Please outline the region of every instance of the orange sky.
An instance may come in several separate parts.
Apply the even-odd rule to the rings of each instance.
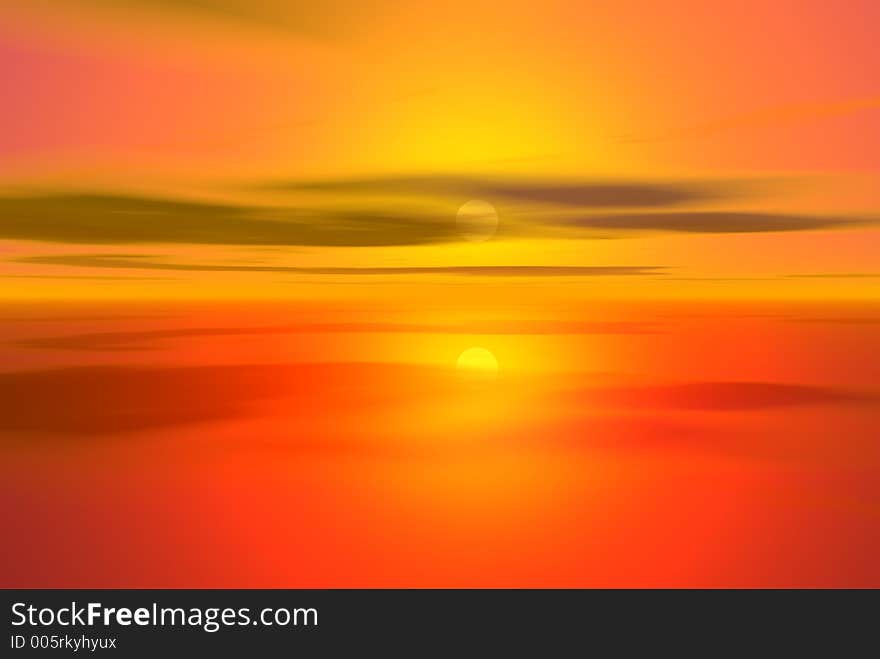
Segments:
[[[2,574],[4,586],[877,586],[877,522],[877,338],[880,248],[877,199],[880,128],[876,2],[524,2],[286,2],[282,0],[4,0],[0,10],[0,389],[0,478],[12,573]],[[500,367],[487,382],[471,382],[454,369],[461,352],[474,346],[490,351]]]
[[[304,10],[298,3],[215,0],[187,9],[173,3],[42,0],[4,3],[0,47],[9,99],[1,111],[0,176],[9,197],[83,193],[234,206],[246,217],[268,213],[271,220],[307,213],[306,222],[334,225],[337,212],[373,231],[370,217],[392,215],[398,233],[349,249],[335,240],[280,239],[264,252],[258,236],[235,248],[242,236],[219,233],[208,240],[171,227],[147,236],[84,232],[77,216],[49,220],[71,225],[48,235],[29,224],[0,234],[4,293],[11,297],[132,298],[311,297],[329,294],[320,276],[280,282],[274,274],[216,267],[239,260],[270,267],[348,267],[494,265],[653,266],[665,270],[612,283],[610,297],[871,298],[877,294],[876,162],[880,94],[876,87],[877,52],[869,28],[877,8],[869,1],[835,9],[818,2],[716,4],[631,2],[607,4],[523,3],[332,3]],[[464,245],[453,235],[411,240],[405,232],[427,218],[452,227],[456,208],[473,195],[497,206],[502,229],[489,245]],[[210,276],[193,270],[152,273],[151,268],[26,265],[21,256],[134,253],[167,263],[212,265]],[[598,205],[590,198],[552,194],[560,186],[580,188],[607,184],[685,188],[686,195],[654,205],[633,194]],[[412,190],[399,181],[416,177],[464,179],[468,184]],[[732,213],[758,213],[732,232],[723,218]],[[87,209],[83,213],[110,213],[109,220],[140,211]],[[374,181],[372,188],[337,185],[353,179]],[[419,285],[448,283],[437,275],[419,277]],[[618,215],[642,215],[634,227]],[[785,215],[785,230],[775,228],[776,215]]]

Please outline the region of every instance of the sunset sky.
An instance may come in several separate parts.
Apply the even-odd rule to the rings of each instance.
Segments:
[[[0,476],[6,534],[4,586],[880,586],[880,433],[880,100],[877,2],[778,1],[460,2],[229,0],[0,0]]]

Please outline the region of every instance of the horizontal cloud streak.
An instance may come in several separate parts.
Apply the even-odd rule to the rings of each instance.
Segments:
[[[879,397],[874,394],[807,385],[765,382],[697,382],[677,385],[613,387],[585,391],[577,394],[579,400],[588,401],[603,407],[657,408],[691,410],[757,410],[765,408],[842,403],[875,403]]]
[[[98,194],[58,194],[0,197],[0,239],[23,240],[77,244],[188,244],[257,246],[368,247],[422,245],[458,242],[464,239],[455,222],[460,203],[472,198],[485,198],[502,208],[499,236],[544,236],[560,227],[583,231],[599,229],[609,232],[662,231],[689,233],[727,233],[800,231],[878,224],[876,218],[839,217],[728,211],[623,212],[629,208],[667,207],[715,196],[707,184],[677,184],[535,180],[503,181],[448,177],[394,178],[281,184],[273,187],[303,193],[309,203],[302,207],[273,199],[271,203],[218,203],[157,197]],[[540,212],[533,204],[554,205],[554,212]],[[581,235],[571,230],[567,235],[575,239]],[[620,211],[598,214],[600,209]]]
[[[326,39],[337,39],[363,29],[394,6],[386,0],[371,0],[355,3],[342,3],[334,1],[318,3],[292,2],[283,3],[248,0],[56,0],[81,12],[83,8],[91,6],[96,9],[111,7],[114,12],[127,6],[136,12],[147,11],[192,18],[202,21],[236,24],[274,32],[297,34],[311,38]]]
[[[665,268],[661,266],[552,266],[530,265],[466,266],[382,267],[318,267],[227,265],[172,263],[152,261],[148,257],[137,255],[95,255],[55,255],[24,257],[14,260],[19,263],[84,267],[146,269],[201,272],[269,272],[305,275],[378,276],[437,275],[503,277],[523,276],[528,277],[629,276],[633,275],[660,274]]]
[[[278,182],[267,187],[274,190],[306,191],[353,195],[370,194],[410,196],[414,195],[463,198],[484,197],[490,200],[513,200],[581,207],[618,207],[665,206],[708,199],[719,196],[718,187],[702,183],[677,183],[574,181],[567,179],[503,179],[445,176],[427,176],[423,177],[398,177],[332,180],[307,182]]]
[[[660,231],[690,233],[749,233],[801,231],[876,224],[877,219],[871,219],[745,212],[712,211],[708,212],[674,212],[601,215],[562,219],[558,223],[583,228],[634,231]]]
[[[56,275],[47,274],[35,275],[31,275],[1,274],[0,279],[38,279],[61,280],[86,280],[125,281],[172,281],[174,278],[166,277],[152,277],[144,276],[140,277],[112,276],[96,276]]]
[[[185,243],[223,245],[326,246],[385,246],[433,243],[457,239],[454,217],[437,217],[410,210],[361,212],[325,209],[274,208],[258,206],[215,204],[154,198],[101,195],[56,195],[0,198],[0,238],[93,244],[157,243]]]
[[[795,278],[812,278],[821,279],[828,278],[835,279],[839,278],[846,279],[875,278],[880,278],[880,272],[847,273],[830,273],[816,273],[794,274],[788,275],[788,277]]]
[[[41,349],[90,350],[103,351],[152,349],[159,341],[192,338],[318,333],[415,333],[460,334],[552,335],[567,334],[651,334],[659,332],[655,326],[647,323],[624,322],[508,321],[485,321],[453,324],[397,323],[371,322],[324,323],[304,323],[280,326],[258,327],[209,327],[138,331],[99,332],[62,336],[31,338],[15,342],[16,345]]]

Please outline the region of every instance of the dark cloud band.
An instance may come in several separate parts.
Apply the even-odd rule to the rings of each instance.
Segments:
[[[625,213],[609,215],[583,216],[559,221],[567,225],[582,228],[628,231],[659,231],[689,233],[751,233],[799,231],[842,228],[850,226],[869,225],[877,221],[857,218],[790,215],[765,213],[712,211],[702,212]]]
[[[0,238],[90,244],[176,243],[181,244],[299,246],[386,246],[422,244],[457,240],[454,217],[437,217],[407,209],[360,212],[214,204],[175,200],[102,195],[56,195],[0,198]]]
[[[390,196],[424,196],[454,198],[463,201],[473,197],[485,198],[489,200],[531,202],[578,207],[648,207],[666,206],[715,198],[722,193],[717,187],[702,183],[673,183],[578,181],[563,179],[512,179],[442,176],[398,177],[332,180],[305,182],[300,181],[282,182],[269,185],[268,189],[296,192],[319,192],[352,195],[372,194]]]
[[[625,233],[639,231],[663,231],[689,233],[727,233],[801,231],[877,224],[875,219],[725,211],[659,210],[665,207],[696,201],[709,195],[704,186],[621,183],[498,181],[449,178],[399,178],[288,184],[280,187],[293,191],[318,193],[309,206],[212,203],[188,200],[114,195],[77,195],[63,194],[0,198],[0,239],[27,240],[76,244],[189,244],[260,246],[367,247],[419,245],[457,242],[463,239],[455,223],[459,205],[470,198],[484,198],[498,204],[503,216],[499,236],[539,236],[566,226],[572,239],[587,235],[588,230]],[[556,207],[550,212],[537,210],[535,203]],[[626,209],[654,207],[654,212],[630,212]]]

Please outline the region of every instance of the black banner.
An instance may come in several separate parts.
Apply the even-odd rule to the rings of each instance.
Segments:
[[[11,657],[36,653],[96,653],[129,656],[185,655],[192,653],[332,653],[346,651],[393,651],[418,655],[431,649],[466,652],[470,648],[529,650],[543,657],[550,648],[592,653],[610,648],[626,653],[653,650],[737,648],[744,651],[783,649],[802,643],[831,650],[862,637],[868,640],[875,616],[876,591],[640,591],[534,590],[7,590],[3,592],[8,638],[3,642]]]

